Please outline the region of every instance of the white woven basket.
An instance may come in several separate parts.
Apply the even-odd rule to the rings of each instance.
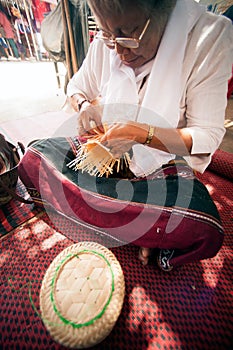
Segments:
[[[123,273],[120,265],[113,253],[110,250],[99,244],[91,242],[83,242],[73,245],[65,249],[56,257],[47,270],[42,283],[40,294],[40,306],[43,322],[54,340],[67,347],[81,349],[96,345],[106,338],[112,330],[120,314],[122,308],[125,292],[125,286]]]

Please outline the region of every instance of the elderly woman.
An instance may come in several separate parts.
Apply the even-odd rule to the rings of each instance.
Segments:
[[[69,83],[67,92],[74,110],[79,112],[78,123],[78,131],[80,136],[90,137],[97,132],[103,133],[100,142],[109,148],[117,158],[127,151],[131,150],[130,176],[136,178],[144,178],[154,173],[166,164],[170,164],[175,160],[182,157],[193,171],[203,172],[211,161],[211,157],[220,144],[225,133],[224,124],[227,90],[227,83],[231,73],[233,53],[233,34],[231,21],[208,12],[193,0],[89,0],[88,2],[100,30],[91,46],[82,66]],[[171,260],[177,252],[177,244],[167,249],[160,249],[160,266],[166,270],[171,268]],[[139,256],[143,264],[147,264],[151,251],[149,242],[147,247],[141,247]],[[183,232],[183,236],[192,235],[192,226],[189,232]],[[198,259],[207,257],[203,251]],[[218,248],[211,255],[215,255],[221,245],[219,242]]]
[[[96,133],[105,131],[100,141],[104,145],[117,157],[130,150],[132,155],[130,166],[130,177],[145,178],[181,156],[193,170],[203,172],[211,161],[211,156],[219,146],[224,135],[224,118],[227,99],[227,84],[231,71],[233,52],[233,35],[231,22],[222,17],[206,12],[204,8],[192,0],[159,0],[155,1],[131,0],[89,0],[88,3],[95,17],[100,30],[91,46],[82,66],[69,83],[67,93],[74,109],[79,112],[78,123],[78,131],[80,136],[90,137]],[[172,266],[169,261],[175,254],[174,249],[160,249],[160,263],[166,261],[164,268]],[[139,256],[143,263],[147,263],[152,250],[148,247],[141,247]]]
[[[143,264],[147,264],[150,257],[156,256],[158,264],[165,272],[180,265],[212,257],[219,251],[223,241],[223,230],[217,209],[206,188],[195,176],[195,172],[204,172],[224,135],[224,117],[227,100],[227,85],[231,72],[233,56],[233,35],[231,22],[227,18],[209,13],[194,0],[89,0],[88,4],[95,16],[99,30],[81,67],[68,84],[67,92],[73,107],[78,113],[78,139],[46,139],[33,146],[32,152],[27,152],[19,166],[20,175],[28,187],[36,189],[47,202],[60,212],[99,228],[119,242],[133,243],[140,247],[139,256]],[[99,177],[89,171],[91,165],[104,161],[103,152],[116,160],[109,177]],[[75,173],[68,165],[82,157],[83,147],[92,150],[85,166]],[[102,158],[98,158],[95,149],[99,150]],[[91,142],[98,139],[96,149]]]

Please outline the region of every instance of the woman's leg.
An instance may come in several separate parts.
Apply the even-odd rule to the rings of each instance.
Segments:
[[[162,188],[166,191],[165,201],[160,216],[154,215],[158,218],[151,233],[150,229],[140,240],[133,242],[141,247],[139,251],[139,259],[145,265],[147,264],[151,255],[155,253],[154,250],[157,248],[156,254],[159,267],[164,270],[168,271],[177,266],[214,257],[221,247],[224,235],[218,211],[207,189],[194,175],[191,169],[186,166],[186,169],[182,169],[183,176],[178,176],[174,174],[165,178],[166,186]],[[162,180],[155,179],[150,185],[150,188],[153,193],[150,197],[154,200],[154,211],[156,215],[158,201],[156,198],[161,191],[162,186],[156,184]]]

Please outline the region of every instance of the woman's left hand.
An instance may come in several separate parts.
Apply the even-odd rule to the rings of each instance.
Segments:
[[[142,124],[132,121],[127,122],[121,122],[112,124],[107,126],[107,130],[105,130],[105,134],[103,136],[100,140],[100,142],[110,149],[111,153],[117,158],[121,157],[124,153],[129,151],[135,144],[139,143],[143,144],[145,142],[147,135],[147,131],[148,127],[146,124]]]

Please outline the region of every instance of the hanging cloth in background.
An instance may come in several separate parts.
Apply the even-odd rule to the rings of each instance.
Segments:
[[[50,12],[41,23],[41,34],[44,46],[52,58],[56,61],[66,61],[66,64],[68,72],[68,78],[69,80],[82,64],[89,47],[89,31],[87,14],[88,16],[88,11],[85,7],[81,12],[78,3],[61,0],[58,4],[55,9]]]
[[[41,25],[41,23],[44,19],[49,13],[51,11],[50,6],[47,2],[39,0],[32,0],[33,8],[33,13],[36,21],[40,23]]]
[[[31,32],[30,28],[26,20],[24,19],[23,21],[21,18],[17,18],[15,21],[15,28],[17,36],[18,42],[21,43],[22,43],[21,35],[30,34]]]
[[[3,28],[5,32],[5,38],[14,38],[14,34],[13,29],[11,23],[8,19],[6,15],[1,11],[0,12],[0,24]]]

